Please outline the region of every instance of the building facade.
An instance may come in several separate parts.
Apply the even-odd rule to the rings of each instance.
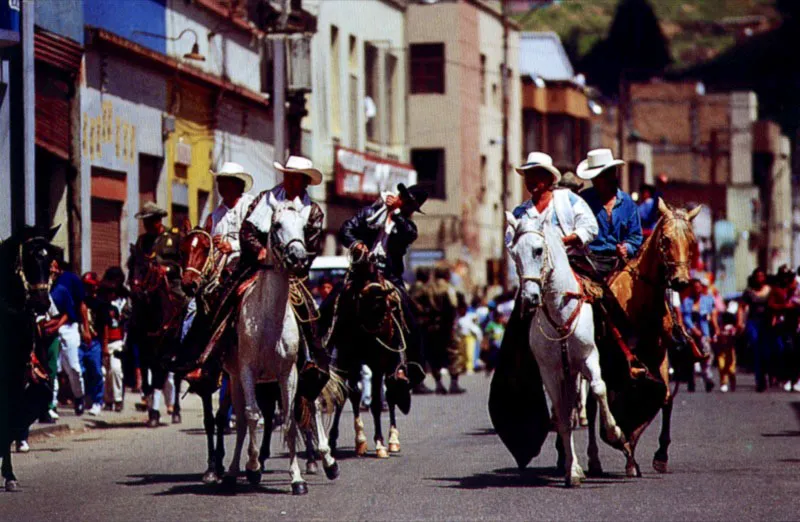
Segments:
[[[521,100],[518,64],[519,36],[517,28],[509,22],[507,71],[508,99],[508,141],[503,142],[503,18],[499,12],[487,3],[476,1],[457,1],[429,5],[411,4],[407,10],[407,34],[410,76],[408,138],[411,162],[417,172],[418,182],[427,188],[431,196],[426,206],[426,215],[418,217],[420,236],[411,255],[411,267],[438,259],[461,260],[470,271],[462,275],[468,283],[479,285],[500,283],[505,276],[499,273],[503,253],[504,206],[513,206],[522,200],[522,184],[511,168],[521,160]],[[509,165],[502,165],[504,145],[509,151]]]
[[[342,223],[356,212],[359,207],[378,198],[382,190],[395,190],[397,183],[414,184],[417,176],[408,161],[406,87],[407,83],[406,16],[406,2],[390,0],[316,0],[303,2],[303,8],[317,17],[317,30],[311,41],[311,91],[307,98],[307,115],[302,119],[303,145],[302,150],[324,174],[324,184],[311,190],[312,197],[321,203],[326,216],[326,254],[334,254],[338,250],[336,235]]]

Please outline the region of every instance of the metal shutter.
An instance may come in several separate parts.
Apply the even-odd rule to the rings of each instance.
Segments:
[[[107,268],[121,265],[121,259],[120,244],[122,203],[115,201],[93,197],[91,201],[92,240],[91,249],[92,271],[93,269],[101,278]]]

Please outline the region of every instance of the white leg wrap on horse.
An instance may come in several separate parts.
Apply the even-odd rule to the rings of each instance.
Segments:
[[[161,406],[162,396],[162,391],[158,389],[154,389],[151,397],[151,401],[150,408],[154,410],[160,410]]]
[[[604,381],[600,380],[596,380],[591,383],[591,387],[592,391],[595,396],[605,396],[607,393],[607,389]]]

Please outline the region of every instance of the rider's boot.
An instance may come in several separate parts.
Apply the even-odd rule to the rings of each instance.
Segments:
[[[329,357],[316,333],[315,321],[298,321],[301,329],[303,340],[308,349],[300,351],[298,359],[299,372],[298,389],[297,394],[309,400],[314,402],[330,379],[330,375],[328,371],[329,363]]]

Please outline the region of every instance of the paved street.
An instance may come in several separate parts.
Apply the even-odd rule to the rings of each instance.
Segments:
[[[797,519],[800,489],[800,395],[775,392],[760,395],[752,392],[752,379],[743,376],[737,394],[682,394],[676,404],[670,474],[658,476],[649,466],[656,445],[657,425],[646,434],[639,450],[644,479],[625,479],[622,455],[602,445],[601,455],[608,477],[588,480],[579,490],[565,490],[554,473],[555,454],[551,438],[531,467],[520,475],[499,439],[493,434],[486,410],[488,382],[482,375],[465,378],[468,394],[456,397],[415,397],[410,418],[399,419],[403,452],[387,461],[353,456],[352,416],[343,415],[342,476],[332,483],[320,475],[308,477],[310,492],[306,497],[291,497],[285,457],[268,460],[269,471],[256,489],[241,481],[237,496],[226,495],[217,487],[199,483],[205,460],[199,403],[188,397],[183,425],[150,430],[125,424],[37,441],[30,454],[13,456],[25,492],[0,495],[3,520],[234,520],[319,519],[350,520],[498,520],[565,519],[686,520]],[[273,438],[273,455],[282,454],[279,435]],[[585,448],[585,430],[577,434],[577,447]],[[368,437],[372,436],[371,421],[367,421]],[[586,466],[584,450],[580,461]]]

